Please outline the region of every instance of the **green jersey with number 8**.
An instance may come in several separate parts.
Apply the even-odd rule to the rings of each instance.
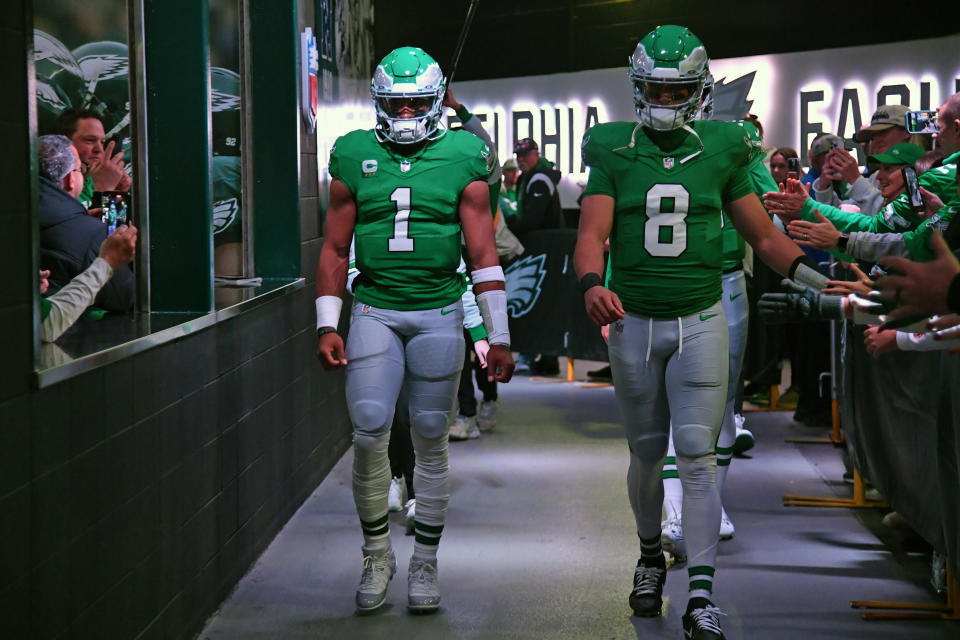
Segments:
[[[722,242],[721,237],[721,206],[753,192],[746,170],[752,148],[741,127],[729,122],[697,121],[682,129],[664,133],[678,146],[665,152],[634,122],[616,122],[596,125],[586,132],[582,146],[583,157],[591,172],[584,195],[608,195],[615,199],[613,227],[610,238],[610,269],[609,288],[617,294],[627,312],[648,317],[681,317],[708,308],[721,297]]]
[[[493,155],[480,139],[466,131],[448,131],[405,156],[387,143],[379,142],[373,130],[357,130],[338,138],[331,153],[329,172],[349,189],[356,203],[357,215],[354,231],[357,267],[360,273],[354,286],[356,299],[375,307],[396,310],[417,310],[437,308],[456,302],[465,289],[464,278],[456,272],[461,258],[460,244],[461,230],[458,207],[462,190],[473,180],[486,181],[493,165]]]

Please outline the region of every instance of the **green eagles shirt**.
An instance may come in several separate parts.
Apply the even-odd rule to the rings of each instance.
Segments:
[[[417,310],[438,308],[456,302],[464,290],[464,278],[456,272],[460,261],[460,224],[458,208],[461,193],[471,181],[487,181],[493,166],[494,156],[480,139],[467,131],[452,130],[405,156],[388,143],[380,144],[372,130],[357,130],[338,138],[331,153],[329,169],[331,176],[341,181],[353,195],[357,208],[354,236],[357,267],[360,273],[354,286],[354,295],[358,300],[375,307],[397,310]]]
[[[835,207],[807,199],[801,210],[802,219],[812,222],[818,222],[813,212],[815,208],[838,229],[843,232],[902,233],[917,228],[924,221],[913,209],[906,194],[904,192],[873,216],[850,212],[845,212]],[[956,197],[956,163],[960,154],[954,154],[944,159],[942,165],[926,171],[918,177],[918,185],[938,196],[945,203]]]
[[[633,314],[655,317],[679,317],[700,311],[715,303],[721,297],[721,204],[742,198],[753,190],[746,170],[752,149],[743,129],[734,123],[698,121],[691,124],[699,137],[687,133],[672,151],[662,151],[635,122],[617,122],[596,125],[586,132],[582,146],[584,162],[592,168],[584,196],[603,194],[615,199],[614,221],[610,241],[610,289],[618,295],[625,309]],[[683,130],[673,134],[683,136]]]

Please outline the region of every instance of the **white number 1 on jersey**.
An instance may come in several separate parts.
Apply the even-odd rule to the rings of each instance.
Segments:
[[[398,187],[392,193],[390,199],[395,203],[397,210],[394,221],[394,235],[388,240],[388,250],[391,252],[410,252],[414,251],[414,240],[408,236],[409,226],[411,195],[411,188],[407,187]]]

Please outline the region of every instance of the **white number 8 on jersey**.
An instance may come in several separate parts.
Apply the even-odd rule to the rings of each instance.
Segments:
[[[689,192],[680,184],[656,184],[647,192],[646,201],[646,214],[648,218],[644,228],[644,247],[650,255],[658,257],[678,257],[686,248],[687,241],[685,220],[689,207]],[[660,230],[664,226],[672,229],[670,242],[660,242]],[[665,197],[673,200],[672,211],[662,212],[662,201]]]

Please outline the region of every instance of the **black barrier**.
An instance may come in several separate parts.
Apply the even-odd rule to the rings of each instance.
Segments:
[[[939,493],[943,527],[945,548],[955,577],[960,576],[960,403],[957,396],[960,385],[960,356],[944,354],[941,357],[941,401],[937,424],[937,473],[940,489]]]
[[[598,327],[587,317],[573,262],[577,233],[574,229],[557,229],[533,232],[523,235],[524,254],[505,270],[512,349],[519,352],[572,357],[578,359],[608,361],[607,349]]]
[[[941,353],[937,352],[893,352],[874,359],[866,350],[862,326],[852,326],[848,323],[843,358],[843,380],[842,423],[845,435],[852,445],[855,466],[883,495],[890,505],[928,542],[942,552],[945,548],[941,502],[944,488],[936,470],[938,462],[938,416],[942,403]],[[957,491],[956,485],[947,490],[953,498],[955,512]]]

